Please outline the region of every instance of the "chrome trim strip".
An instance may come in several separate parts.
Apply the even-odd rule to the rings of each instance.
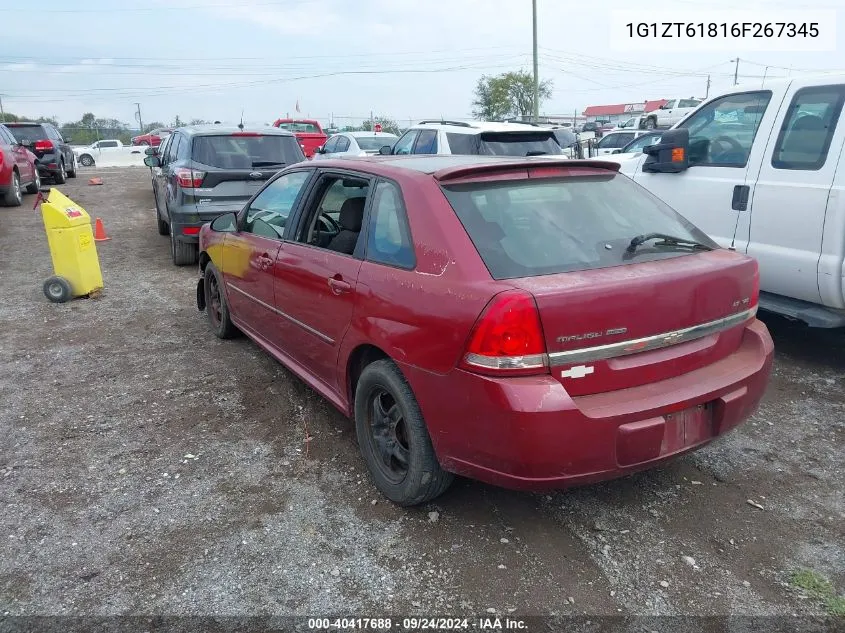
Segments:
[[[603,360],[663,348],[697,339],[731,328],[752,318],[756,315],[757,307],[710,322],[682,329],[647,337],[599,346],[552,353],[548,354],[551,367]]]
[[[229,282],[228,287],[265,308],[286,319],[316,336],[327,343],[334,344],[335,340],[302,322],[280,310],[264,302]]]
[[[497,369],[501,370],[510,369],[540,369],[546,367],[547,362],[545,354],[538,354],[522,356],[496,357],[489,357],[472,353],[467,353],[464,358],[466,363],[477,367],[489,369]]]

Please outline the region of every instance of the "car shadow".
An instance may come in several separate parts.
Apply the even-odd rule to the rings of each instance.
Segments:
[[[845,370],[845,328],[828,329],[811,328],[800,322],[790,320],[768,312],[761,312],[758,316],[767,326],[774,341],[776,358],[788,357],[798,362],[821,368]]]

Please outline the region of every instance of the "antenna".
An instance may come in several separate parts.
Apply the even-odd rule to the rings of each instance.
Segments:
[[[238,123],[238,128],[242,130],[244,129],[243,116],[243,108],[242,110],[240,121],[239,125]]]

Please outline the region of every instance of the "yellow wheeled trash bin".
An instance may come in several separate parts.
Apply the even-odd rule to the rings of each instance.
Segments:
[[[43,287],[44,293],[50,301],[58,303],[67,301],[73,297],[88,296],[103,288],[103,282],[89,215],[84,209],[56,189],[52,187],[47,194],[40,194],[42,219],[44,223],[53,264],[54,275],[45,281]]]

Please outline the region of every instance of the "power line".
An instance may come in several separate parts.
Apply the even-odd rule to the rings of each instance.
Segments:
[[[109,7],[76,9],[48,9],[49,14],[68,14],[101,13],[105,12],[112,13],[153,12],[168,11],[175,11],[199,9],[232,8],[232,3],[227,4],[200,4],[181,6],[160,5],[140,7]],[[314,4],[322,0],[296,0],[292,2],[288,0],[267,0],[263,2],[251,2],[249,7],[279,6],[290,6],[300,4]],[[3,8],[3,13],[31,13],[32,8],[15,8],[7,9]]]

